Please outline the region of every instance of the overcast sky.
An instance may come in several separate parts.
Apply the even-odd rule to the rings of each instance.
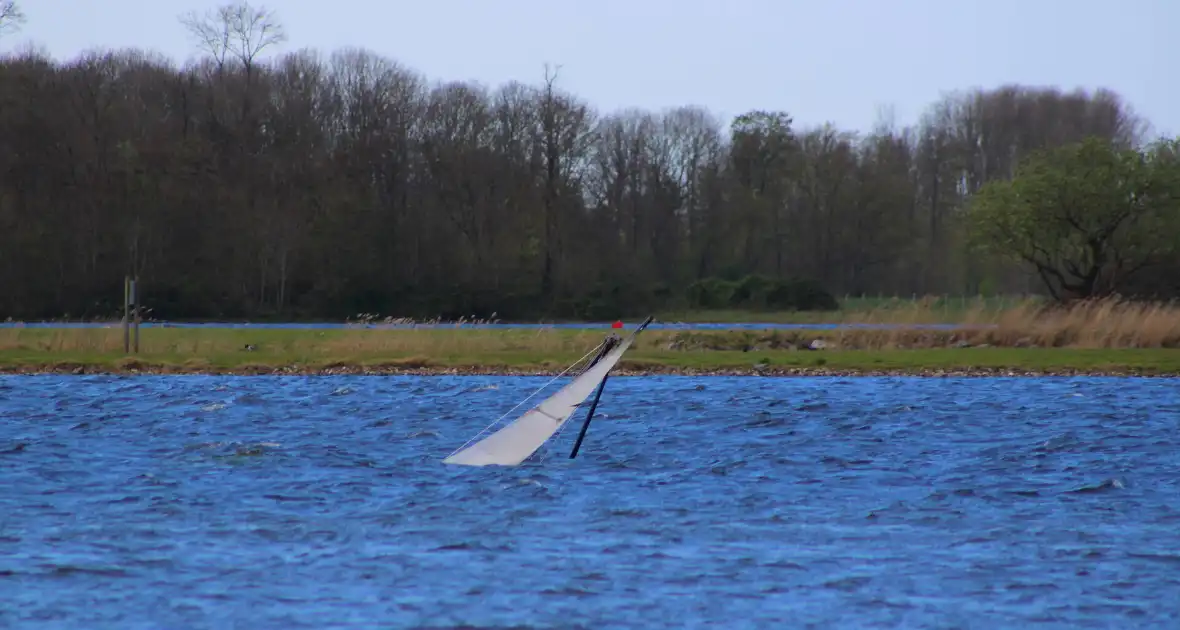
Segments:
[[[892,106],[897,123],[910,124],[944,92],[1007,83],[1114,89],[1151,120],[1157,132],[1180,134],[1180,0],[713,0],[331,0],[271,0],[290,37],[279,53],[309,46],[327,52],[342,46],[360,46],[403,63],[436,80],[475,80],[493,86],[508,80],[539,81],[545,63],[562,64],[559,83],[602,110],[637,107],[655,110],[685,104],[702,105],[725,118],[753,108],[787,110],[804,126],[830,121],[843,128],[868,130],[883,106]],[[91,47],[137,47],[159,51],[181,62],[195,52],[176,18],[182,12],[216,7],[217,0],[20,0],[29,20],[20,33],[0,39],[0,49],[10,50],[30,42],[44,46],[57,58],[70,58]]]

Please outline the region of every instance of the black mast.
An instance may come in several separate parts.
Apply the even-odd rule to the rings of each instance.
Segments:
[[[579,451],[594,415],[609,375],[609,371],[600,383],[569,457],[571,459],[575,458]],[[605,341],[602,349],[587,369],[595,364],[620,342],[618,337],[611,335]],[[631,336],[636,336],[654,320],[650,315],[646,320],[637,327]]]

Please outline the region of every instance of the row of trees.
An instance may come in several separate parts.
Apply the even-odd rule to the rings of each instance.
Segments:
[[[204,57],[185,66],[139,50],[95,51],[64,63],[30,51],[0,60],[0,287],[0,314],[16,317],[95,316],[115,312],[125,273],[139,275],[148,303],[160,317],[343,317],[357,312],[425,316],[610,316],[686,303],[700,282],[756,277],[811,280],[834,294],[989,293],[1039,291],[1044,270],[1000,255],[979,256],[969,246],[969,203],[987,183],[1010,180],[1026,155],[1095,137],[1116,150],[1139,150],[1148,128],[1116,94],[1011,86],[947,95],[910,128],[885,124],[863,135],[826,126],[800,129],[787,112],[753,110],[727,125],[703,108],[687,106],[660,111],[596,112],[588,102],[561,89],[556,72],[547,69],[536,84],[510,83],[493,89],[471,83],[432,83],[409,68],[365,50],[301,51],[263,59],[287,38],[274,12],[239,1],[206,14],[181,17]],[[777,295],[813,295],[813,290],[782,289]]]

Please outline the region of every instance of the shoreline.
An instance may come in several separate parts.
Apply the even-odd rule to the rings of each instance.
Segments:
[[[497,366],[403,367],[351,365],[341,364],[315,367],[298,365],[274,366],[249,365],[230,367],[159,365],[141,364],[118,367],[107,365],[65,363],[40,365],[0,365],[0,376],[348,376],[405,376],[428,377],[466,376],[515,377],[526,376],[557,377],[563,370],[548,368],[516,368]],[[774,378],[805,377],[894,377],[940,378],[1093,377],[1180,378],[1180,372],[1158,371],[1147,369],[1114,367],[1104,368],[955,367],[939,368],[844,368],[784,366],[764,366],[707,368],[653,365],[640,368],[618,366],[611,371],[611,377],[678,376],[689,377],[751,377]]]
[[[141,374],[252,375],[555,376],[588,357],[604,338],[596,332],[573,330],[268,331],[152,329],[142,333],[139,351],[125,352],[123,335],[116,330],[0,331],[0,374]],[[1180,377],[1180,327],[1176,338],[1131,336],[1117,330],[1097,336],[1017,330],[996,332],[944,331],[760,332],[725,330],[710,332],[649,331],[640,337],[612,373],[621,376],[862,376],[960,377],[1019,376],[1141,376]]]

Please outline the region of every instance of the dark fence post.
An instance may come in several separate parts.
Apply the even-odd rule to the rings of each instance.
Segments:
[[[140,287],[138,277],[135,277],[131,282],[131,287],[132,309],[134,321],[134,352],[138,355],[140,347],[140,324],[141,320],[140,305],[140,295],[139,297]]]
[[[124,282],[123,317],[122,320],[123,338],[124,354],[130,353],[130,314],[131,292],[132,291],[130,277],[125,275]]]

